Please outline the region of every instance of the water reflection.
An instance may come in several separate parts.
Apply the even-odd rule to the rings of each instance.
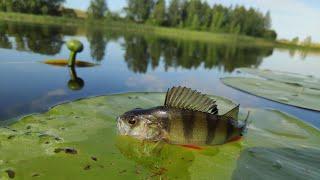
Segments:
[[[81,35],[84,31],[90,47],[91,58],[99,62],[104,61],[107,44],[111,41],[116,41],[122,38],[124,39],[122,46],[125,51],[124,58],[127,65],[130,70],[136,73],[147,73],[149,65],[153,69],[157,68],[163,59],[165,71],[171,68],[182,68],[189,69],[198,68],[202,65],[207,69],[218,67],[223,69],[227,72],[232,72],[235,68],[252,66],[253,67],[259,66],[263,58],[270,56],[273,52],[273,48],[243,47],[232,44],[220,45],[212,43],[207,43],[179,40],[170,40],[152,36],[148,36],[128,34],[122,34],[119,32],[107,32],[102,29],[95,29],[91,28],[79,30],[81,28],[57,26],[49,26],[21,25],[13,23],[0,23],[0,47],[10,49],[14,48],[20,51],[30,51],[36,53],[48,55],[54,55],[60,53],[64,40],[64,36],[69,35]],[[14,41],[9,40],[12,38]]]
[[[298,58],[290,58],[288,50],[259,47],[246,47],[235,44],[220,44],[199,42],[164,38],[150,35],[134,34],[127,32],[96,29],[89,27],[59,26],[37,25],[0,22],[0,72],[1,76],[0,81],[1,86],[0,91],[0,121],[22,115],[45,110],[49,107],[58,103],[85,97],[99,95],[132,91],[165,91],[169,86],[183,85],[234,99],[246,106],[276,108],[296,115],[303,119],[309,119],[316,124],[319,115],[314,113],[305,117],[306,112],[301,112],[291,107],[270,102],[229,89],[219,83],[219,78],[233,72],[235,68],[251,66],[305,74],[319,76],[317,72],[318,62],[314,61],[320,55],[310,51],[304,51],[303,57],[308,56],[305,61],[299,60],[301,51],[290,50],[292,56],[298,56]],[[66,58],[69,54],[68,49],[62,44],[72,38],[80,39],[84,44],[85,50],[78,59],[87,60],[94,59],[96,64],[77,64],[77,67],[99,65],[92,68],[70,69],[70,75],[67,69],[43,65],[37,62],[49,59],[49,64],[66,65],[65,61],[55,61],[60,57]],[[70,91],[65,84],[70,80],[70,88],[78,91]],[[81,73],[81,77],[77,77],[77,73]],[[87,82],[80,81],[83,77]]]
[[[21,51],[29,51],[42,54],[50,55],[54,55],[60,52],[63,42],[64,35],[73,34],[76,32],[72,28],[68,28],[59,26],[46,26],[24,25],[20,25],[13,23],[5,23],[1,22],[0,25],[1,42],[0,44],[1,48],[11,48],[15,47],[16,50]],[[6,37],[12,37],[14,40],[14,47],[11,41],[8,41]]]
[[[83,79],[77,76],[76,68],[74,67],[69,67],[70,80],[68,82],[68,88],[71,90],[75,91],[80,90],[84,87],[85,83]]]
[[[104,59],[106,47],[108,42],[108,37],[105,35],[104,30],[100,29],[87,29],[87,31],[86,36],[90,45],[91,56],[94,60],[98,61],[102,61]]]
[[[249,67],[247,66],[255,67],[259,66],[264,57],[270,56],[273,52],[273,48],[240,47],[233,45],[219,45],[211,43],[204,43],[178,40],[174,41],[154,37],[132,36],[126,36],[123,45],[125,52],[125,60],[130,70],[137,73],[146,73],[150,64],[153,70],[159,66],[159,61],[163,58],[165,70],[171,67],[176,68],[182,67],[188,69],[194,69],[199,68],[202,64],[206,69],[210,69],[214,67],[224,68],[225,71],[230,72],[239,67]]]

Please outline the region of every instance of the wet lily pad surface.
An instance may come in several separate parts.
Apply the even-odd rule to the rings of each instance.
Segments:
[[[302,86],[298,86],[294,84],[289,84],[276,81],[261,79],[257,78],[239,77],[228,77],[221,79],[223,83],[234,88],[244,91],[248,93],[281,103],[299,107],[313,110],[320,111],[320,90],[306,88]]]
[[[54,59],[52,60],[48,60],[44,61],[44,64],[46,64],[54,66],[60,66],[64,67],[68,66],[68,60],[64,59]],[[75,66],[78,67],[91,67],[96,66],[98,65],[90,62],[82,61],[77,61],[79,60],[75,61]]]
[[[56,106],[45,113],[28,116],[9,126],[0,128],[0,179],[32,179],[36,178],[45,179],[190,179],[309,179],[320,179],[319,167],[320,161],[320,134],[318,130],[287,114],[274,110],[242,109],[240,119],[244,119],[248,111],[250,111],[249,121],[251,122],[246,136],[244,140],[217,146],[203,147],[203,150],[188,149],[184,147],[162,143],[143,142],[127,137],[117,136],[116,122],[115,118],[122,113],[133,108],[139,107],[143,108],[162,105],[165,95],[161,93],[131,93],[125,94],[96,97],[72,102]],[[217,99],[220,115],[226,112],[236,105],[229,100],[213,96],[211,97]]]
[[[316,78],[312,76],[308,76],[294,73],[284,72],[279,71],[263,70],[251,68],[240,68],[236,70],[238,70],[242,72],[247,73],[261,77],[267,79],[285,83],[291,84],[303,87],[308,88],[319,90],[320,90],[320,79]]]

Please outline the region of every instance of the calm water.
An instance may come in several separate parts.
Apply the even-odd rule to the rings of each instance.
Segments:
[[[320,77],[320,54],[315,54],[308,52],[299,52],[269,48],[249,47],[240,47],[234,44],[220,45],[222,44],[193,42],[116,32],[108,32],[97,29],[93,30],[66,27],[14,24],[1,22],[0,27],[0,122],[9,119],[35,112],[41,112],[54,105],[63,102],[85,97],[135,91],[163,91],[172,86],[184,85],[207,93],[221,95],[232,99],[245,107],[257,107],[278,109],[294,115],[320,128],[320,113],[301,109],[273,102],[237,91],[222,84],[218,79],[225,76],[237,75],[235,69],[241,67],[252,67],[293,72]],[[78,57],[78,59],[97,63],[100,65],[92,68],[77,68],[77,75],[85,81],[83,88],[76,91],[69,89],[68,83],[70,79],[69,70],[64,67],[55,67],[40,63],[45,60],[67,58],[69,54],[64,42],[71,38],[77,38],[84,43],[85,49]]]

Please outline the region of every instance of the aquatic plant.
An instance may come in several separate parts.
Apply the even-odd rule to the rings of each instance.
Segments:
[[[267,79],[285,83],[300,86],[306,88],[315,89],[320,90],[320,79],[316,78],[317,77],[303,75],[295,73],[283,72],[281,71],[265,70],[250,68],[237,68],[238,71],[250,74]]]
[[[45,64],[56,66],[63,66],[76,67],[74,66],[81,67],[91,67],[96,66],[96,64],[88,62],[76,60],[77,53],[82,52],[84,47],[83,48],[83,44],[80,41],[76,40],[71,40],[66,43],[66,44],[68,48],[71,52],[68,60],[62,59],[53,59],[44,61]]]
[[[290,83],[285,83],[277,81],[258,78],[238,77],[227,77],[220,80],[225,84],[236,89],[255,95],[261,97],[281,103],[308,109],[320,111],[320,105],[319,101],[320,97],[320,90],[316,89],[305,88],[304,86],[294,84]]]
[[[70,76],[70,80],[68,81],[68,85],[69,89],[76,91],[77,90],[81,90],[84,86],[85,82],[84,84],[84,80],[78,77],[76,72],[75,67],[71,67],[69,68]]]
[[[6,127],[0,127],[0,178],[7,179],[13,176],[17,179],[33,179],[37,177],[44,179],[157,179],[204,179],[208,178],[221,179],[277,179],[281,178],[294,179],[319,179],[320,175],[318,168],[320,151],[320,146],[319,142],[320,134],[318,130],[296,118],[284,113],[274,110],[242,109],[240,115],[240,119],[244,119],[248,110],[250,111],[248,132],[244,140],[217,146],[205,146],[203,150],[187,149],[178,145],[162,144],[157,144],[150,142],[142,142],[126,137],[117,137],[116,116],[136,107],[146,108],[156,106],[163,103],[165,97],[164,93],[129,93],[89,98],[63,104],[51,108],[48,112],[26,116],[19,121]],[[235,105],[232,101],[216,96],[210,96],[216,99],[220,113],[223,114]]]
[[[79,41],[74,39],[69,41],[68,41],[66,45],[67,45],[68,49],[71,51],[70,54],[68,62],[68,66],[70,67],[74,67],[75,65],[76,57],[77,53],[82,52],[83,50],[83,44]]]

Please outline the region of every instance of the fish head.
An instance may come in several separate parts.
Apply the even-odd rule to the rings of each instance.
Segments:
[[[117,123],[118,131],[120,135],[131,136],[138,139],[145,140],[157,141],[161,139],[161,126],[157,119],[152,113],[148,113],[148,111],[138,108],[127,112],[117,118]]]

